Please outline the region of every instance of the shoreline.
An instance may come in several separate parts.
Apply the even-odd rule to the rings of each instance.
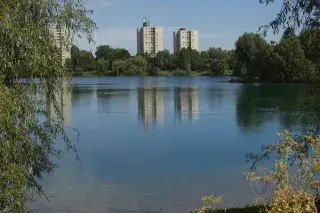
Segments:
[[[227,75],[223,76],[220,76],[210,75],[205,72],[194,72],[194,71],[189,74],[185,75],[172,75],[172,73],[168,73],[164,71],[160,71],[159,75],[134,75],[130,76],[120,75],[103,75],[99,74],[95,71],[91,72],[88,72],[80,74],[74,73],[73,71],[69,77],[195,77],[199,76],[214,77],[230,77],[230,79],[228,80],[220,81],[220,83],[240,84],[244,84],[249,83],[247,84],[252,84],[256,83],[257,84],[261,83],[274,84],[301,84],[304,82],[291,82],[271,81],[250,80],[235,78],[232,76]]]

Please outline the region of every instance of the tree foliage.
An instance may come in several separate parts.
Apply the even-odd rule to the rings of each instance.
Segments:
[[[245,33],[241,36],[239,38],[236,43],[236,65],[234,71],[234,75],[245,79],[252,80],[258,78],[259,80],[271,82],[305,82],[310,80],[316,78],[317,74],[316,67],[318,67],[319,59],[317,49],[319,48],[315,39],[318,36],[315,30],[303,30],[300,35],[296,36],[294,33],[293,29],[289,28],[283,35],[282,38],[278,44],[274,43],[269,43],[258,34],[249,33]]]
[[[9,212],[16,213],[28,211],[26,203],[32,199],[34,195],[44,195],[40,181],[44,174],[52,172],[56,165],[51,161],[53,156],[59,157],[60,151],[55,148],[55,140],[59,135],[66,143],[68,149],[73,147],[66,132],[55,95],[61,88],[61,77],[65,77],[66,69],[62,63],[59,50],[54,44],[50,28],[54,26],[64,26],[70,30],[70,39],[78,37],[82,35],[91,40],[91,33],[95,26],[88,16],[90,13],[79,0],[1,0],[0,5],[0,55],[0,174],[0,212]],[[52,119],[50,115],[50,109],[46,107],[48,103],[52,104],[59,119]]]
[[[247,32],[238,38],[235,45],[236,47],[236,63],[234,73],[235,76],[240,76],[252,79],[259,77],[261,70],[262,70],[261,63],[263,60],[263,54],[268,46],[267,42],[258,34],[252,33],[247,33]]]
[[[125,60],[129,58],[130,56],[130,54],[128,50],[121,48],[112,48],[111,46],[107,45],[100,45],[102,46],[98,46],[95,54],[97,60],[99,59],[103,59],[108,62],[109,62],[109,69],[113,61],[118,60]]]
[[[259,28],[263,30],[263,33],[266,34],[271,27],[274,33],[278,33],[281,27],[285,29],[291,27],[294,29],[299,29],[304,28],[309,29],[316,28],[320,27],[320,4],[319,0],[282,0],[282,5],[281,9],[276,16],[276,18],[266,25]],[[259,0],[260,3],[268,5],[269,4],[275,2],[275,0]]]
[[[147,74],[147,70],[148,66],[147,61],[143,56],[139,56],[135,57],[132,57],[126,60],[117,60],[112,63],[112,70],[114,75],[119,76],[129,76],[140,75],[142,76]]]
[[[210,48],[207,50],[201,52],[188,48],[189,49],[184,48],[178,53],[171,53],[167,50],[159,51],[155,57],[151,57],[147,54],[142,54],[134,56],[130,56],[129,51],[121,48],[113,48],[108,45],[102,45],[97,47],[95,61],[89,51],[81,50],[77,47],[73,47],[71,56],[72,66],[72,70],[79,74],[87,72],[97,71],[98,76],[99,75],[159,75],[160,70],[165,71],[170,74],[188,75],[192,72],[205,72],[209,75],[226,75],[230,74],[230,70],[234,68],[235,60],[235,50],[224,50],[220,48]],[[125,64],[131,64],[134,57],[137,62],[143,59],[147,60],[147,70],[138,70],[138,67],[133,67],[135,70],[125,71],[120,71]],[[103,63],[103,72],[101,72],[101,63]]]
[[[287,27],[289,28],[286,28],[282,36],[282,39],[286,39],[295,37],[296,36],[295,31],[296,30],[292,27]]]

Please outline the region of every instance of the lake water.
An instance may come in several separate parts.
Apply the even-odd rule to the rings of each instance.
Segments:
[[[201,196],[209,194],[223,195],[225,207],[249,204],[252,200],[253,193],[241,173],[247,171],[250,165],[245,163],[245,154],[249,152],[258,152],[262,144],[268,144],[277,139],[276,133],[285,128],[291,128],[292,118],[286,113],[289,106],[298,106],[302,96],[299,85],[289,84],[236,84],[222,83],[228,78],[206,77],[109,77],[93,78],[73,78],[74,87],[71,93],[66,92],[61,96],[65,104],[63,108],[66,123],[80,132],[79,140],[75,141],[81,160],[77,161],[73,152],[63,156],[58,163],[60,167],[51,176],[46,179],[45,190],[53,196],[49,203],[44,200],[37,200],[34,208],[42,212],[57,212],[74,213],[79,212],[102,213],[165,212],[187,212],[199,207]],[[272,116],[273,109],[278,109],[278,113]]]

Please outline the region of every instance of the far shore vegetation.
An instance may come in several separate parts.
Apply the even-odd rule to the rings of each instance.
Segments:
[[[108,45],[104,45],[98,46],[94,56],[90,51],[82,50],[75,46],[72,47],[71,59],[65,62],[72,76],[234,76],[229,82],[268,82],[279,83],[306,82],[320,73],[318,72],[320,53],[319,47],[320,39],[320,28],[305,29],[298,33],[296,33],[294,28],[288,27],[284,32],[279,42],[271,41],[267,41],[259,34],[246,32],[238,38],[235,44],[235,49],[227,50],[220,48],[212,47],[206,50],[200,52],[190,49],[183,49],[178,53],[171,53],[167,50],[158,52],[154,58],[146,54],[131,56],[128,50],[121,48],[113,48]]]

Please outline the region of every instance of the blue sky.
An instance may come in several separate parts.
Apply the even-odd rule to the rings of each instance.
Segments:
[[[267,6],[260,4],[258,0],[84,0],[86,6],[94,11],[92,18],[96,23],[98,28],[94,35],[95,45],[90,45],[84,40],[80,40],[78,44],[80,48],[95,51],[96,46],[104,44],[108,44],[114,47],[120,47],[128,49],[132,54],[136,53],[136,28],[141,27],[142,17],[146,16],[153,25],[164,27],[164,47],[172,51],[172,32],[182,27],[199,30],[199,46],[201,51],[210,47],[221,47],[227,49],[233,48],[235,42],[240,35],[246,31],[251,32],[256,32],[259,26],[266,24],[273,19],[281,7],[281,0]],[[271,31],[266,38],[268,40],[278,40],[281,35],[273,35]]]

